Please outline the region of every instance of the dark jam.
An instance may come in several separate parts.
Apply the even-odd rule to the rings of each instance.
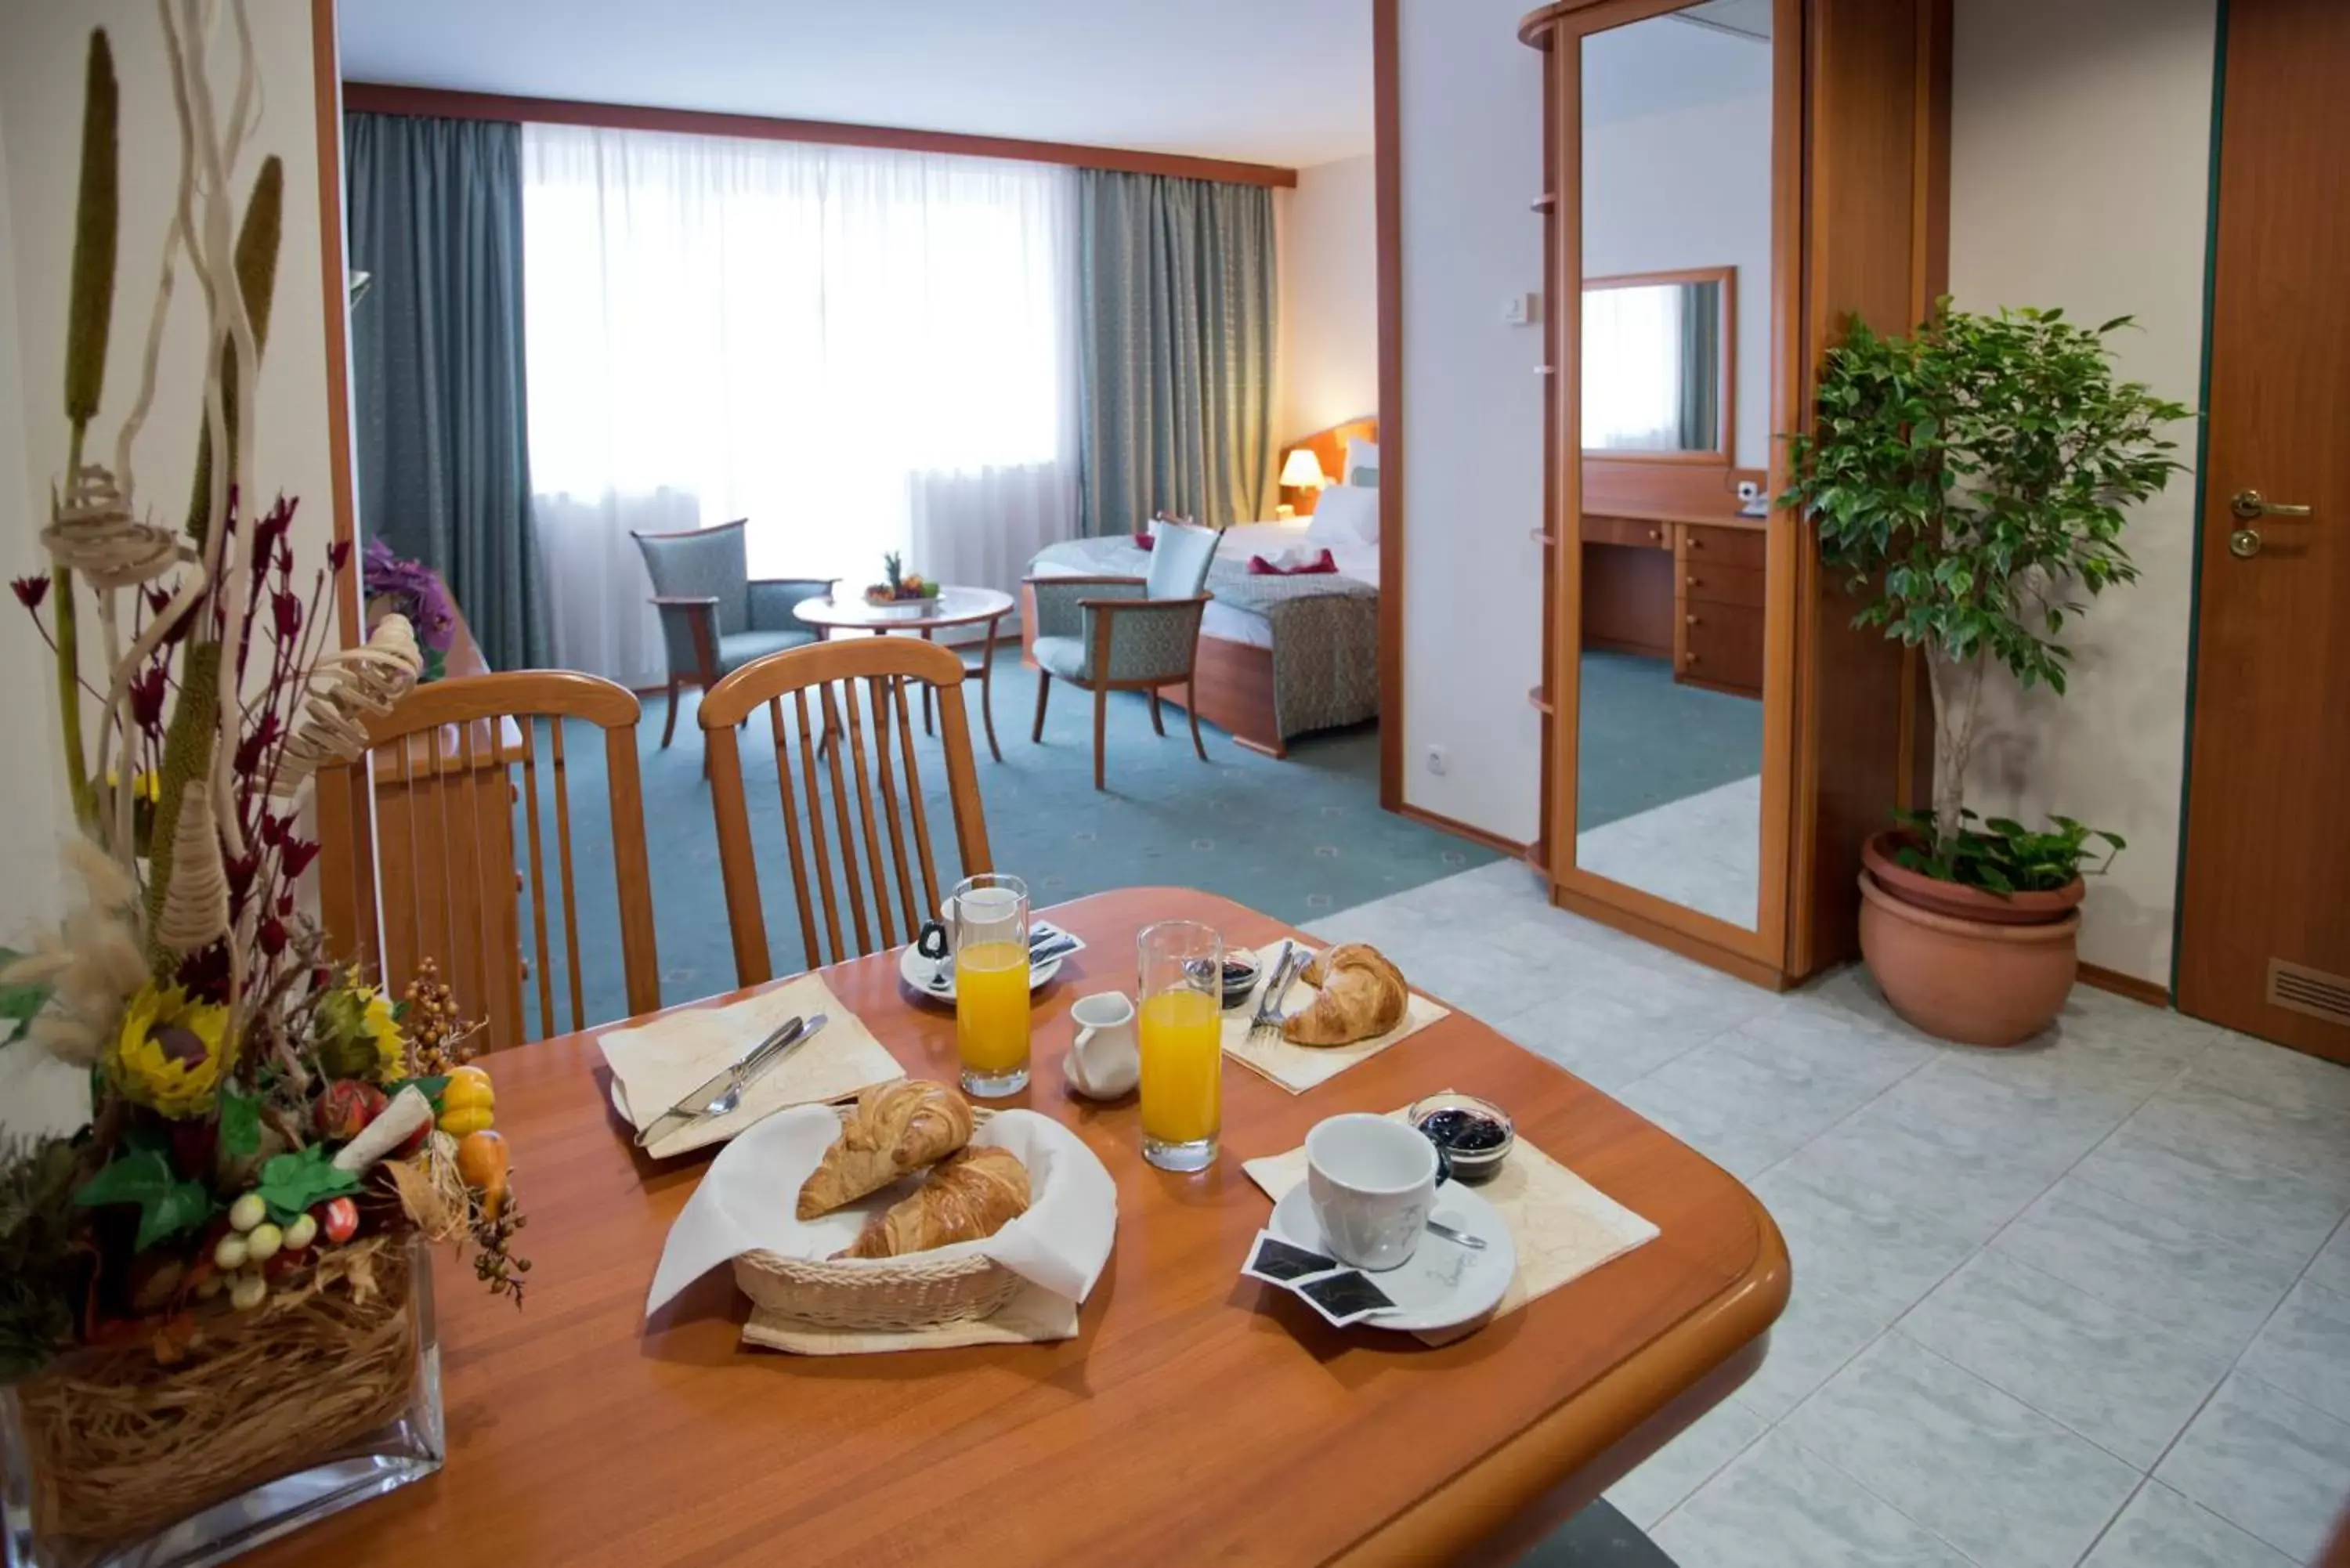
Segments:
[[[1508,1139],[1503,1126],[1492,1117],[1464,1107],[1449,1107],[1430,1113],[1418,1122],[1420,1129],[1448,1149],[1472,1154],[1498,1148]]]

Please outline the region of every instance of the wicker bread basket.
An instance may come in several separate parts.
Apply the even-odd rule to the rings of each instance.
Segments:
[[[762,1312],[821,1329],[871,1332],[910,1331],[940,1324],[987,1318],[1006,1304],[1024,1284],[1021,1276],[987,1257],[975,1254],[943,1260],[919,1253],[899,1258],[842,1262],[799,1259],[757,1250],[733,1261],[737,1285]],[[974,1108],[975,1131],[992,1117],[989,1109]],[[845,1119],[849,1108],[835,1107]]]

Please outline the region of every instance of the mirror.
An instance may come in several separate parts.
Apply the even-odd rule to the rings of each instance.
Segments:
[[[1741,483],[1767,494],[1773,221],[1773,45],[1768,0],[1710,0],[1580,38],[1582,186],[1577,263],[1584,299],[1575,344],[1582,480],[1576,528],[1580,592],[1575,863],[1578,868],[1746,929],[1759,929],[1766,545],[1762,505],[1741,502]]]
[[[1722,266],[1679,275],[1661,274],[1586,279],[1582,317],[1582,445],[1585,451],[1617,453],[1691,453],[1726,458],[1731,448],[1728,421],[1735,402],[1728,377],[1728,345],[1734,341],[1735,267]]]

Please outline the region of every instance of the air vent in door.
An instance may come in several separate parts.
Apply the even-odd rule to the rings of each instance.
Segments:
[[[2268,971],[2267,1001],[2273,1005],[2350,1028],[2350,977],[2336,975],[2272,958]]]

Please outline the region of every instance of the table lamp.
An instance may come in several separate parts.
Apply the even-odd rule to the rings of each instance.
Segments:
[[[1316,455],[1311,448],[1302,446],[1290,451],[1280,473],[1277,483],[1284,491],[1305,491],[1316,493],[1330,483],[1321,467]],[[1276,516],[1295,515],[1295,507],[1284,503],[1276,508]]]

